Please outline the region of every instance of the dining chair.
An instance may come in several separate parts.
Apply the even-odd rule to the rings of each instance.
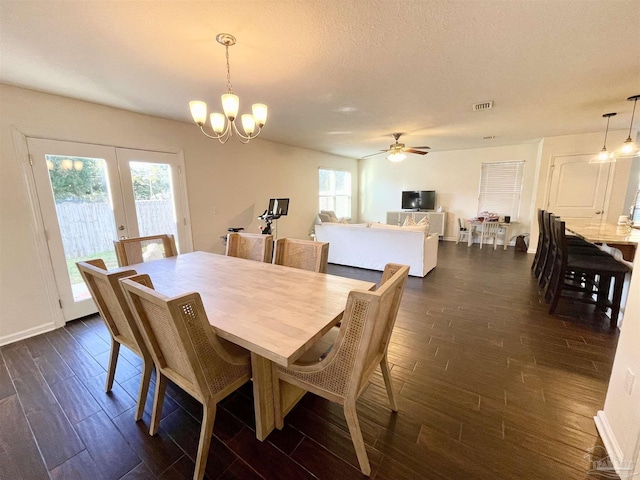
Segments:
[[[274,264],[287,266],[322,273],[327,273],[329,243],[287,238],[283,238],[276,240]]]
[[[203,416],[193,479],[200,480],[204,476],[216,412],[217,403],[239,388],[251,378],[250,355],[248,351],[217,336],[209,322],[199,293],[188,293],[173,297],[168,297],[154,290],[152,282],[148,275],[138,275],[120,281],[135,319],[149,347],[156,369],[157,376],[153,410],[149,434],[155,435],[159,427],[167,379],[173,382],[203,405]]]
[[[536,251],[532,262],[531,269],[534,274],[537,270],[538,264],[539,264],[543,248],[543,218],[545,210],[541,209],[537,209],[537,215],[538,237]]]
[[[468,241],[469,237],[471,234],[471,230],[466,225],[466,220],[464,224],[463,225],[463,220],[460,218],[458,218],[458,237],[456,243],[457,244],[462,241]]]
[[[135,321],[119,283],[119,279],[137,274],[135,270],[116,272],[108,272],[103,259],[95,259],[82,262],[76,264],[89,291],[109,332],[111,339],[111,347],[105,387],[105,392],[110,392],[112,388],[121,345],[124,345],[142,359],[143,369],[135,415],[135,421],[141,420],[143,414],[151,376],[153,368],[153,360]]]
[[[482,249],[483,243],[490,239],[492,240],[494,250],[498,249],[497,248],[497,239],[499,231],[500,226],[498,222],[487,221],[485,220],[482,224],[480,235],[480,249]]]
[[[568,298],[572,301],[576,301],[595,304],[598,309],[603,310],[607,308],[611,308],[610,327],[615,328],[617,324],[622,296],[625,275],[631,270],[628,266],[614,259],[611,255],[601,252],[597,254],[585,253],[573,253],[567,242],[565,230],[565,222],[554,216],[551,226],[554,240],[552,246],[556,251],[553,257],[553,264],[551,276],[545,298],[550,302],[549,313],[554,313],[561,298]],[[612,280],[613,282],[613,297],[609,299]]]
[[[273,236],[271,235],[244,233],[229,233],[227,236],[226,255],[241,258],[263,262],[271,263],[273,254]]]
[[[276,428],[283,429],[286,412],[281,394],[281,382],[292,384],[343,406],[344,414],[362,473],[370,476],[371,470],[356,410],[356,401],[370,381],[379,364],[381,368],[390,404],[393,411],[397,411],[387,358],[387,349],[410,268],[403,265],[388,265],[384,272],[381,286],[375,291],[353,291],[349,294],[339,330],[332,347],[327,354],[314,363],[308,364],[293,363],[289,368],[273,364],[273,384]]]
[[[178,254],[174,236],[169,234],[161,234],[148,236],[127,238],[114,241],[114,245],[119,266],[126,266],[152,260],[175,256]]]

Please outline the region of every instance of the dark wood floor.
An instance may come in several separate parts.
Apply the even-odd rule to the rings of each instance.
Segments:
[[[423,279],[409,277],[389,352],[400,411],[393,415],[388,406],[380,374],[358,402],[358,412],[375,479],[585,479],[590,466],[587,450],[600,444],[592,417],[602,409],[618,336],[607,329],[607,319],[581,316],[571,305],[563,305],[559,316],[548,315],[529,270],[532,254],[440,242],[438,267]],[[103,392],[110,337],[98,316],[70,322],[67,327],[0,348],[0,479],[186,479],[192,476],[202,410],[198,403],[176,388],[169,388],[159,435],[153,438],[147,435],[152,397],[148,397],[146,417],[137,424],[132,418],[140,375],[140,360],[128,351],[122,352],[112,394]],[[340,407],[310,394],[286,417],[285,430],[273,432],[264,443],[255,439],[251,385],[247,385],[219,404],[206,474],[212,479],[338,479],[362,477]],[[331,265],[330,273],[379,281],[380,273]]]

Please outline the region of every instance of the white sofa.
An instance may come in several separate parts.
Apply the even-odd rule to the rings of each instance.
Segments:
[[[349,225],[324,223],[315,226],[316,241],[329,242],[329,263],[351,266],[382,271],[387,263],[398,263],[410,266],[409,275],[423,277],[437,265],[438,234],[429,235],[422,229],[414,227],[398,227],[380,224],[357,224]]]

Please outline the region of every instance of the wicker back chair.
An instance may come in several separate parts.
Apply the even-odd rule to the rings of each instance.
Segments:
[[[153,366],[153,360],[134,319],[119,283],[119,279],[137,274],[134,270],[119,272],[108,272],[103,259],[96,259],[76,264],[106,325],[111,337],[111,348],[105,388],[105,392],[111,392],[121,343],[142,358],[143,364],[143,371],[139,391],[137,408],[135,414],[135,421],[141,420],[143,414]]]
[[[276,428],[282,429],[285,412],[281,395],[280,382],[286,382],[342,405],[347,423],[362,473],[369,476],[371,471],[356,411],[356,400],[367,385],[377,366],[381,366],[392,410],[397,411],[397,406],[393,395],[390,375],[386,357],[387,347],[408,275],[409,266],[390,265],[383,276],[383,282],[379,289],[374,292],[368,291],[353,291],[349,294],[341,324],[335,343],[329,353],[315,364],[286,367],[273,365]]]
[[[178,254],[174,236],[169,234],[161,234],[151,236],[127,238],[114,241],[114,245],[119,266],[126,266],[157,259],[175,256]]]
[[[274,264],[282,265],[322,273],[327,273],[327,268],[329,243],[287,238],[276,240]]]
[[[155,435],[159,427],[167,378],[203,404],[203,418],[193,480],[201,480],[204,475],[215,417],[217,403],[251,379],[250,354],[246,350],[218,337],[209,323],[199,293],[189,293],[171,298],[154,291],[149,275],[141,275],[120,281],[129,305],[151,352],[157,373],[155,398],[149,434]]]
[[[245,233],[229,233],[227,236],[226,255],[241,258],[263,262],[271,263],[273,254],[273,236],[269,235]]]

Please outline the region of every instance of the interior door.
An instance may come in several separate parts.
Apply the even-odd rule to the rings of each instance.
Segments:
[[[611,177],[613,163],[588,163],[594,155],[570,155],[555,157],[552,164],[552,172],[547,210],[566,219],[590,219],[594,221],[605,220],[605,206],[607,198],[608,184]]]
[[[174,233],[178,244],[185,244],[186,218],[181,200],[184,196],[177,177],[180,166],[177,154],[133,150],[104,146],[29,138],[27,141],[37,195],[59,301],[65,321],[88,315],[97,311],[88,291],[75,265],[76,262],[94,258],[103,258],[108,269],[118,267],[113,242],[117,238],[161,233]]]

